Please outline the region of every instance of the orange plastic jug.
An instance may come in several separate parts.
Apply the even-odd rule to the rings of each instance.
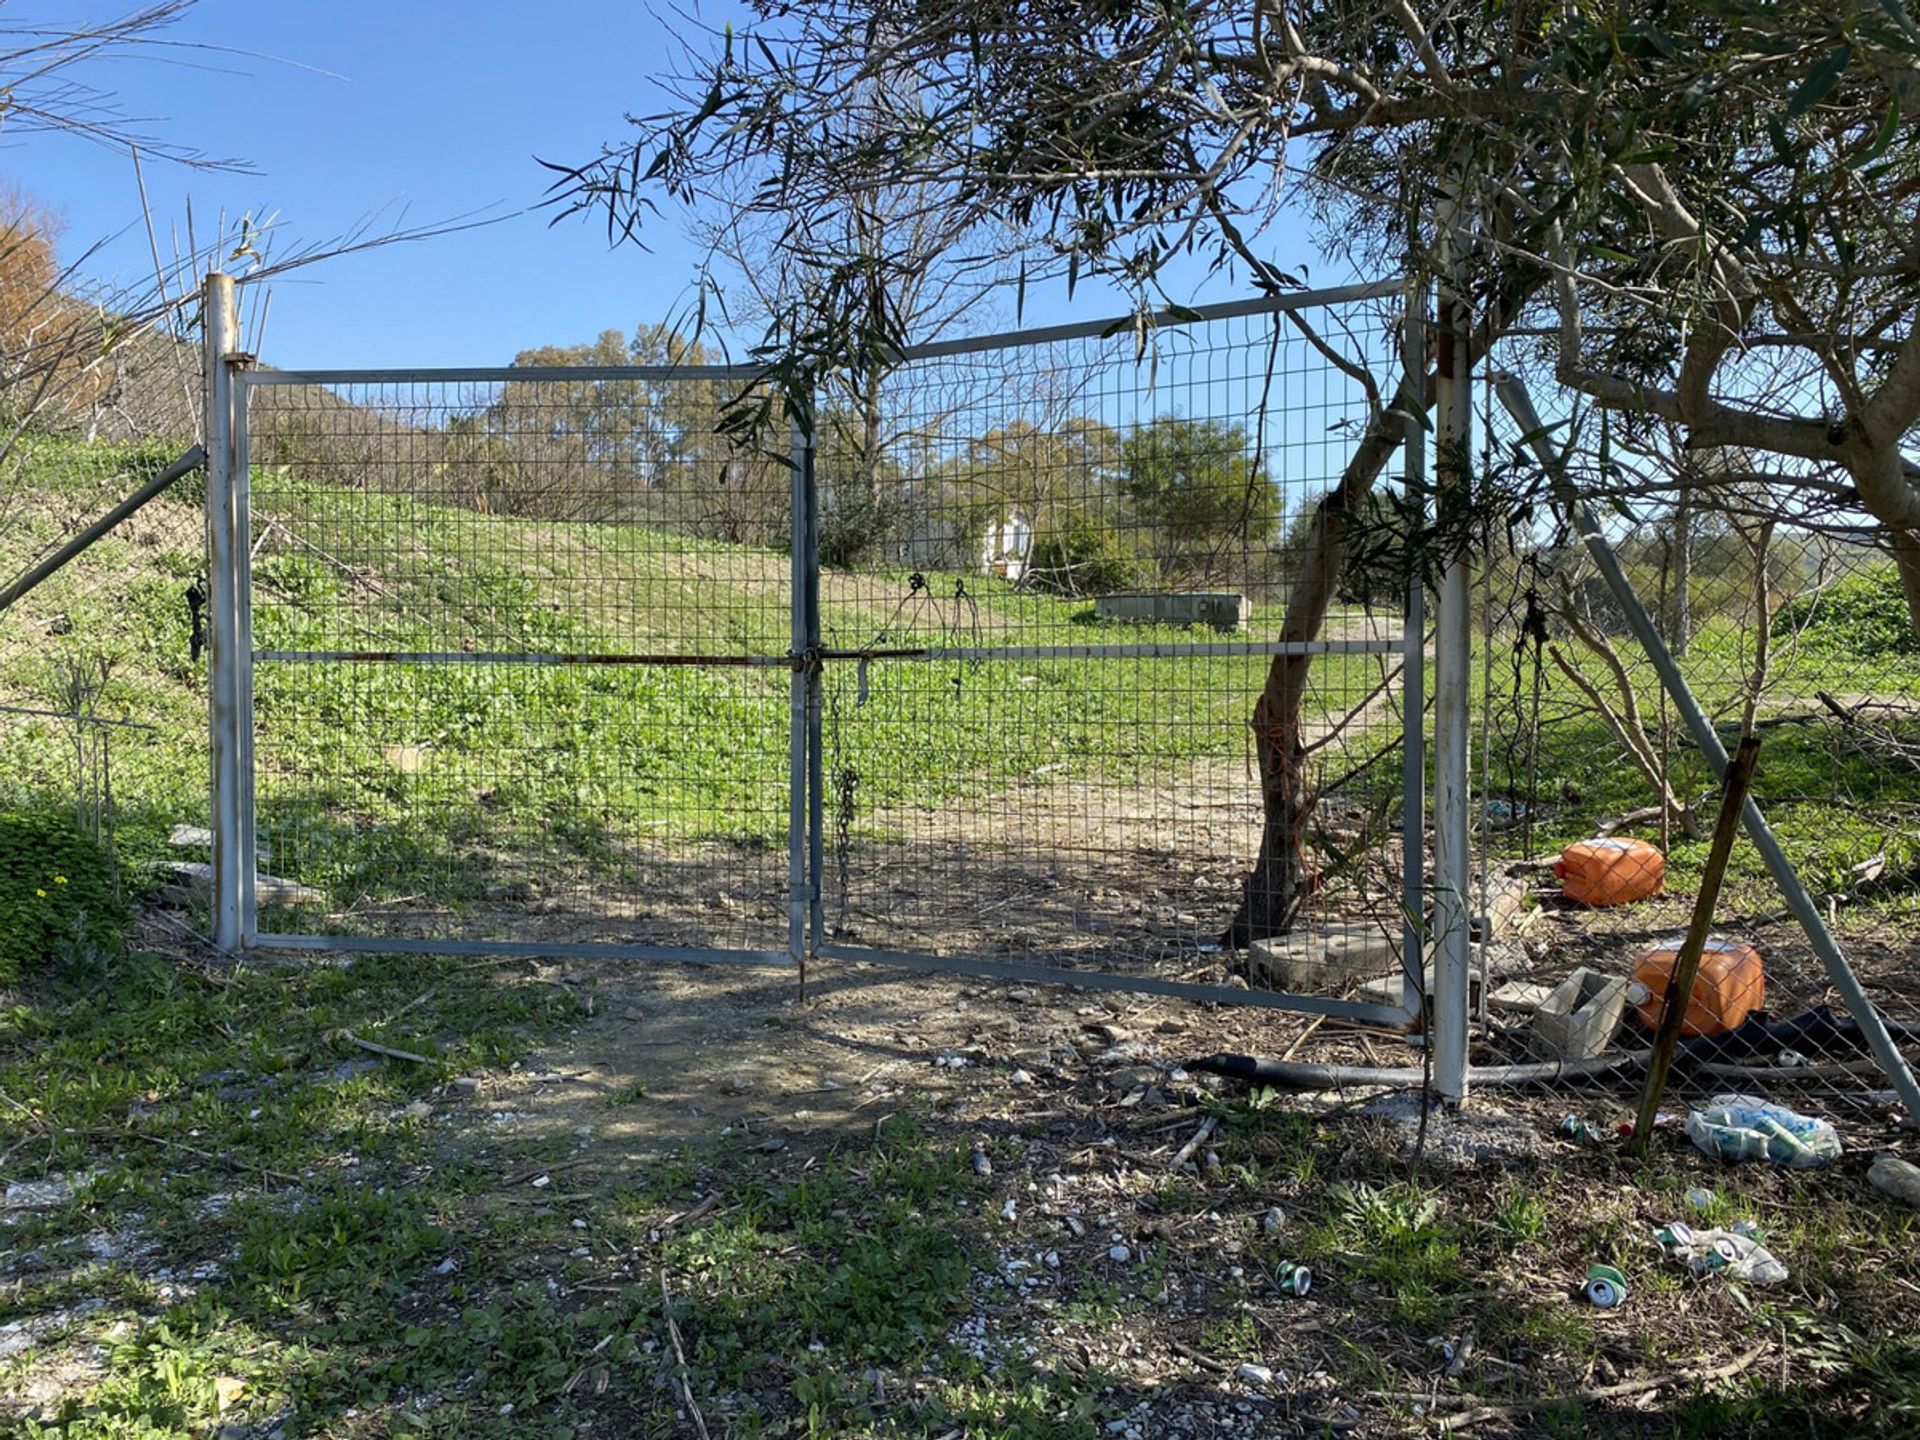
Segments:
[[[1716,936],[1708,938],[1682,1020],[1681,1035],[1688,1037],[1720,1034],[1738,1028],[1765,1000],[1763,960],[1757,951],[1748,945]],[[1678,938],[1652,947],[1643,954],[1635,966],[1630,994],[1641,1022],[1651,1030],[1657,1029],[1664,1007],[1665,997],[1682,942]]]
[[[1659,892],[1664,884],[1664,856],[1656,846],[1642,840],[1611,838],[1577,842],[1567,847],[1553,869],[1567,899],[1595,906],[1607,906],[1632,902]]]

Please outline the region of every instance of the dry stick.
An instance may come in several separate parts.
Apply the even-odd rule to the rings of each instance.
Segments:
[[[594,1356],[604,1351],[619,1332],[615,1331],[605,1336],[588,1352],[588,1358],[562,1387],[562,1394],[571,1394],[588,1373]]]
[[[1196,1132],[1172,1159],[1169,1164],[1169,1169],[1177,1170],[1191,1159],[1194,1154],[1212,1135],[1218,1126],[1218,1115],[1209,1115],[1202,1123]]]
[[[704,1218],[717,1206],[720,1196],[716,1190],[709,1193],[686,1211],[668,1218],[658,1227],[663,1230],[679,1226],[691,1225]]]
[[[678,1382],[683,1401],[702,1440],[710,1440],[708,1428],[694,1397],[687,1363],[678,1326],[671,1313],[671,1301],[667,1286],[665,1272],[663,1268],[659,1273],[663,1312],[671,1344],[678,1366]]]
[[[1231,1373],[1230,1367],[1222,1362],[1178,1341],[1172,1341],[1169,1347],[1174,1353],[1182,1356],[1204,1369],[1219,1374]]]
[[[1444,1434],[1486,1421],[1595,1401],[1623,1398],[1681,1384],[1695,1384],[1730,1378],[1750,1368],[1770,1349],[1769,1343],[1763,1342],[1735,1359],[1718,1366],[1701,1368],[1661,1377],[1581,1390],[1570,1395],[1539,1398],[1505,1404],[1483,1406],[1437,1418],[1437,1424]]]
[[[263,1166],[228,1153],[217,1153],[151,1134],[130,1129],[126,1130],[103,1130],[97,1133],[118,1137],[127,1136],[170,1149],[176,1150],[231,1167],[252,1172],[290,1185],[299,1186],[307,1183],[299,1177]]]
[[[1657,1030],[1635,1128],[1628,1145],[1629,1154],[1645,1155],[1709,932],[1757,758],[1760,740],[1750,734],[1743,737],[1726,773],[1723,796],[1702,881],[1686,936],[1669,976],[1660,1024]]]
[[[341,1038],[353,1045],[376,1054],[400,1060],[422,1064],[432,1064],[437,1063],[430,1058],[420,1054],[387,1046],[361,1038],[350,1031],[341,1031]]]
[[[1327,1017],[1324,1013],[1312,1018],[1302,1031],[1290,1044],[1280,1058],[1282,1062],[1289,1060],[1300,1048],[1321,1026]]]

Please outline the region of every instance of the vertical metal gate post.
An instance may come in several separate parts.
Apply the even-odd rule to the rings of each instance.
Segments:
[[[821,608],[820,557],[820,504],[814,422],[817,394],[810,393],[807,402],[809,438],[802,460],[805,518],[801,531],[805,567],[804,584],[794,599],[803,608],[807,653],[817,658],[808,668],[807,732],[808,853],[807,857],[809,901],[808,958],[817,951],[824,929],[824,743],[823,739],[824,677],[824,641]]]
[[[809,633],[806,593],[810,583],[809,538],[813,483],[813,455],[812,414],[794,413],[791,425],[791,507],[789,535],[791,569],[790,618],[791,651],[789,760],[788,955],[804,982],[811,908],[809,892],[810,812],[811,711],[820,660]]]
[[[253,947],[258,935],[258,871],[256,792],[253,599],[252,566],[253,554],[249,390],[240,377],[253,364],[252,355],[237,353],[243,337],[236,330],[227,364],[231,406],[230,426],[232,461],[229,489],[232,499],[233,529],[235,753],[240,792],[238,820],[240,948]]]
[[[1463,549],[1449,558],[1440,584],[1436,630],[1434,778],[1435,841],[1433,1018],[1430,1039],[1435,1087],[1444,1101],[1457,1106],[1467,1095],[1467,1031],[1469,1015],[1469,794],[1470,606],[1468,558]],[[1450,206],[1439,219],[1441,264],[1438,327],[1438,437],[1436,510],[1443,544],[1457,545],[1472,497],[1470,464],[1471,404],[1466,296],[1458,282],[1463,269],[1457,213]]]
[[[1426,758],[1424,739],[1426,598],[1424,576],[1418,564],[1410,567],[1403,634],[1402,737],[1403,744],[1402,891],[1402,1002],[1409,1015],[1419,1015],[1424,1009],[1427,928],[1424,922]],[[1424,385],[1429,290],[1423,278],[1408,284],[1403,322],[1403,374]],[[1422,409],[1405,417],[1404,472],[1408,494],[1423,493],[1426,482],[1426,420]]]
[[[243,836],[246,786],[242,768],[239,579],[237,557],[245,548],[237,497],[234,433],[234,384],[229,358],[237,347],[238,326],[234,284],[230,276],[216,272],[206,275],[202,297],[204,348],[206,481],[205,500],[208,578],[208,598],[212,940],[223,952],[240,948],[245,926],[242,893],[246,888]]]

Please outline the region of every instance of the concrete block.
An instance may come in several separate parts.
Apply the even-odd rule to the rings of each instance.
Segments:
[[[1298,993],[1324,994],[1400,970],[1400,936],[1387,933],[1379,925],[1363,923],[1334,926],[1252,942],[1249,951],[1249,978],[1255,986]]]

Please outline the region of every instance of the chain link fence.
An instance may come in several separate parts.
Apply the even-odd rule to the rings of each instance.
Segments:
[[[1548,496],[1538,443],[1493,400],[1489,387],[1476,468],[1493,514],[1532,511],[1523,522],[1490,528],[1475,580],[1475,844],[1483,942],[1476,948],[1477,1063],[1636,1055],[1646,1051],[1699,892],[1721,795],[1717,778],[1575,527]],[[1897,571],[1875,535],[1798,504],[1791,490],[1709,474],[1668,435],[1604,433],[1597,418],[1561,415],[1550,440],[1686,682],[1728,752],[1749,731],[1761,742],[1753,797],[1908,1063],[1920,1056],[1920,994],[1911,951],[1920,772],[1911,758],[1920,670]],[[1676,1115],[1719,1093],[1751,1093],[1836,1122],[1850,1140],[1895,1124],[1904,1110],[1760,852],[1745,833],[1737,836],[1667,1092]],[[1545,1122],[1559,1109],[1603,1132],[1631,1119],[1644,1069],[1630,1065],[1544,1090],[1531,1113]],[[1572,998],[1588,1004],[1589,1023],[1570,1026],[1554,1016]]]

